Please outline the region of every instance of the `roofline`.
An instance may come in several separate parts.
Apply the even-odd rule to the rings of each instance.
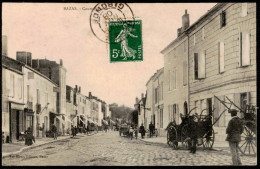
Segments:
[[[209,10],[203,15],[194,23],[190,26],[178,37],[171,42],[168,46],[163,49],[160,53],[164,54],[164,52],[174,44],[175,44],[181,40],[196,28],[196,27],[199,23],[203,22],[203,20],[209,16],[210,16],[218,12],[218,8],[219,9],[228,4],[229,3],[217,3],[216,5]]]

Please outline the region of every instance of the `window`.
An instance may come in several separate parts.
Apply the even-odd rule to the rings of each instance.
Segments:
[[[172,74],[173,80],[173,89],[176,89],[176,78],[177,80],[176,75],[177,75],[176,72],[176,68],[174,68],[173,71],[173,76]]]
[[[14,77],[14,75],[12,74],[10,74],[10,89],[9,96],[10,96],[14,97],[15,91]]]
[[[205,39],[204,28],[203,26],[202,31],[202,40],[204,40]]]
[[[246,32],[240,32],[240,66],[245,66],[250,65],[250,34]]]
[[[247,105],[250,105],[250,92],[246,92],[248,93],[241,93],[240,96],[240,101],[241,109],[244,110],[245,110]]]
[[[200,79],[205,78],[205,70],[206,66],[205,59],[205,51],[201,52],[199,56],[198,53],[194,53],[194,71],[195,79]]]
[[[183,85],[186,86],[187,84],[187,72],[186,74],[187,70],[187,63],[185,60],[183,63]]]
[[[220,14],[220,28],[224,27],[226,24],[226,12],[224,11],[223,10]]]
[[[33,125],[33,116],[26,116],[26,129],[27,131],[28,127],[32,127]]]
[[[199,105],[198,101],[195,101],[195,108],[196,106],[195,112],[198,113],[199,111]]]
[[[248,4],[246,3],[242,3],[242,5],[241,9],[242,7],[241,12],[241,17],[243,17],[247,16],[248,10],[247,12]]]
[[[19,78],[18,81],[18,95],[19,99],[22,99],[22,95],[23,85],[22,86],[23,82],[22,84],[22,78]]]
[[[173,116],[173,120],[177,123],[176,114],[176,104],[174,104],[173,107],[173,111],[172,112]]]
[[[39,105],[40,101],[40,92],[38,88],[37,90],[37,102]]]
[[[30,95],[29,97],[30,91],[30,87],[31,86],[27,85],[27,101],[30,101]]]
[[[163,109],[160,109],[160,128],[163,128]]]
[[[161,82],[161,100],[163,100],[163,82]]]
[[[219,42],[219,73],[225,72],[224,71],[225,67],[224,64],[224,59],[225,61],[224,54],[224,42]]]

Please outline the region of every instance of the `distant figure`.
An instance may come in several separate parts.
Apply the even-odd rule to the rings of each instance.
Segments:
[[[143,125],[143,122],[140,127],[139,133],[141,133],[141,138],[144,138],[145,133],[145,129]]]
[[[131,126],[129,130],[129,134],[132,141],[133,138],[134,128]]]
[[[87,135],[89,135],[90,129],[89,125],[91,124],[88,124],[87,127]]]
[[[149,125],[150,139],[153,135],[154,131],[154,126],[151,121]]]
[[[56,139],[57,141],[57,128],[53,123],[52,126],[51,130],[53,134],[54,138],[54,141]]]
[[[229,143],[230,151],[231,149],[232,159],[233,165],[242,165],[240,158],[239,151],[239,143],[241,140],[241,135],[243,132],[244,128],[242,120],[237,116],[237,112],[239,112],[235,109],[231,109],[230,108],[229,113],[231,113],[231,117],[232,117],[228,124],[226,131],[227,136],[226,141],[230,142]]]
[[[33,132],[31,127],[27,127],[29,128],[25,131],[25,145],[28,145],[29,146],[33,144],[33,140],[35,144],[35,139],[33,135]]]

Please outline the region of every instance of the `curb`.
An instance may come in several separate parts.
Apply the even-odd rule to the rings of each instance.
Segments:
[[[15,152],[5,153],[3,154],[2,152],[2,158],[12,155],[15,155],[20,153],[25,150],[31,149],[44,145],[55,142],[63,140],[70,139],[71,137],[70,135],[69,137],[60,139],[58,140],[53,140],[49,142],[44,143],[37,145],[26,147],[21,148],[20,150]],[[80,134],[77,136],[91,136],[96,134],[98,133],[94,133],[89,135],[84,135]]]
[[[137,139],[140,140],[144,142],[153,144],[162,145],[167,145],[167,143],[156,142],[152,142],[139,138]],[[213,148],[209,151],[227,151],[220,148]]]
[[[7,153],[6,154],[2,154],[2,158],[12,155],[15,155],[20,153],[25,150],[31,149],[44,145],[55,142],[68,139],[72,138],[70,137],[66,137],[68,138],[64,138],[57,140],[55,140],[48,142],[37,145],[26,147],[21,148],[19,151]]]

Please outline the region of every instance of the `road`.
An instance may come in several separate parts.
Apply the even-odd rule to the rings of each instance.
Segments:
[[[208,151],[198,150],[196,154],[191,154],[186,150],[174,150],[166,145],[160,144],[149,143],[139,140],[131,140],[125,137],[120,137],[118,132],[109,131],[108,133],[100,133],[90,136],[79,136],[67,140],[63,140],[38,147],[28,150],[16,155],[2,159],[2,165],[15,166],[56,166],[54,165],[63,166],[131,166],[136,165],[140,166],[144,165],[155,166],[159,165],[164,166],[195,165],[199,166],[200,165],[231,165],[231,154],[225,151]],[[243,165],[256,165],[257,163],[256,157],[250,157],[242,156],[241,158]]]

